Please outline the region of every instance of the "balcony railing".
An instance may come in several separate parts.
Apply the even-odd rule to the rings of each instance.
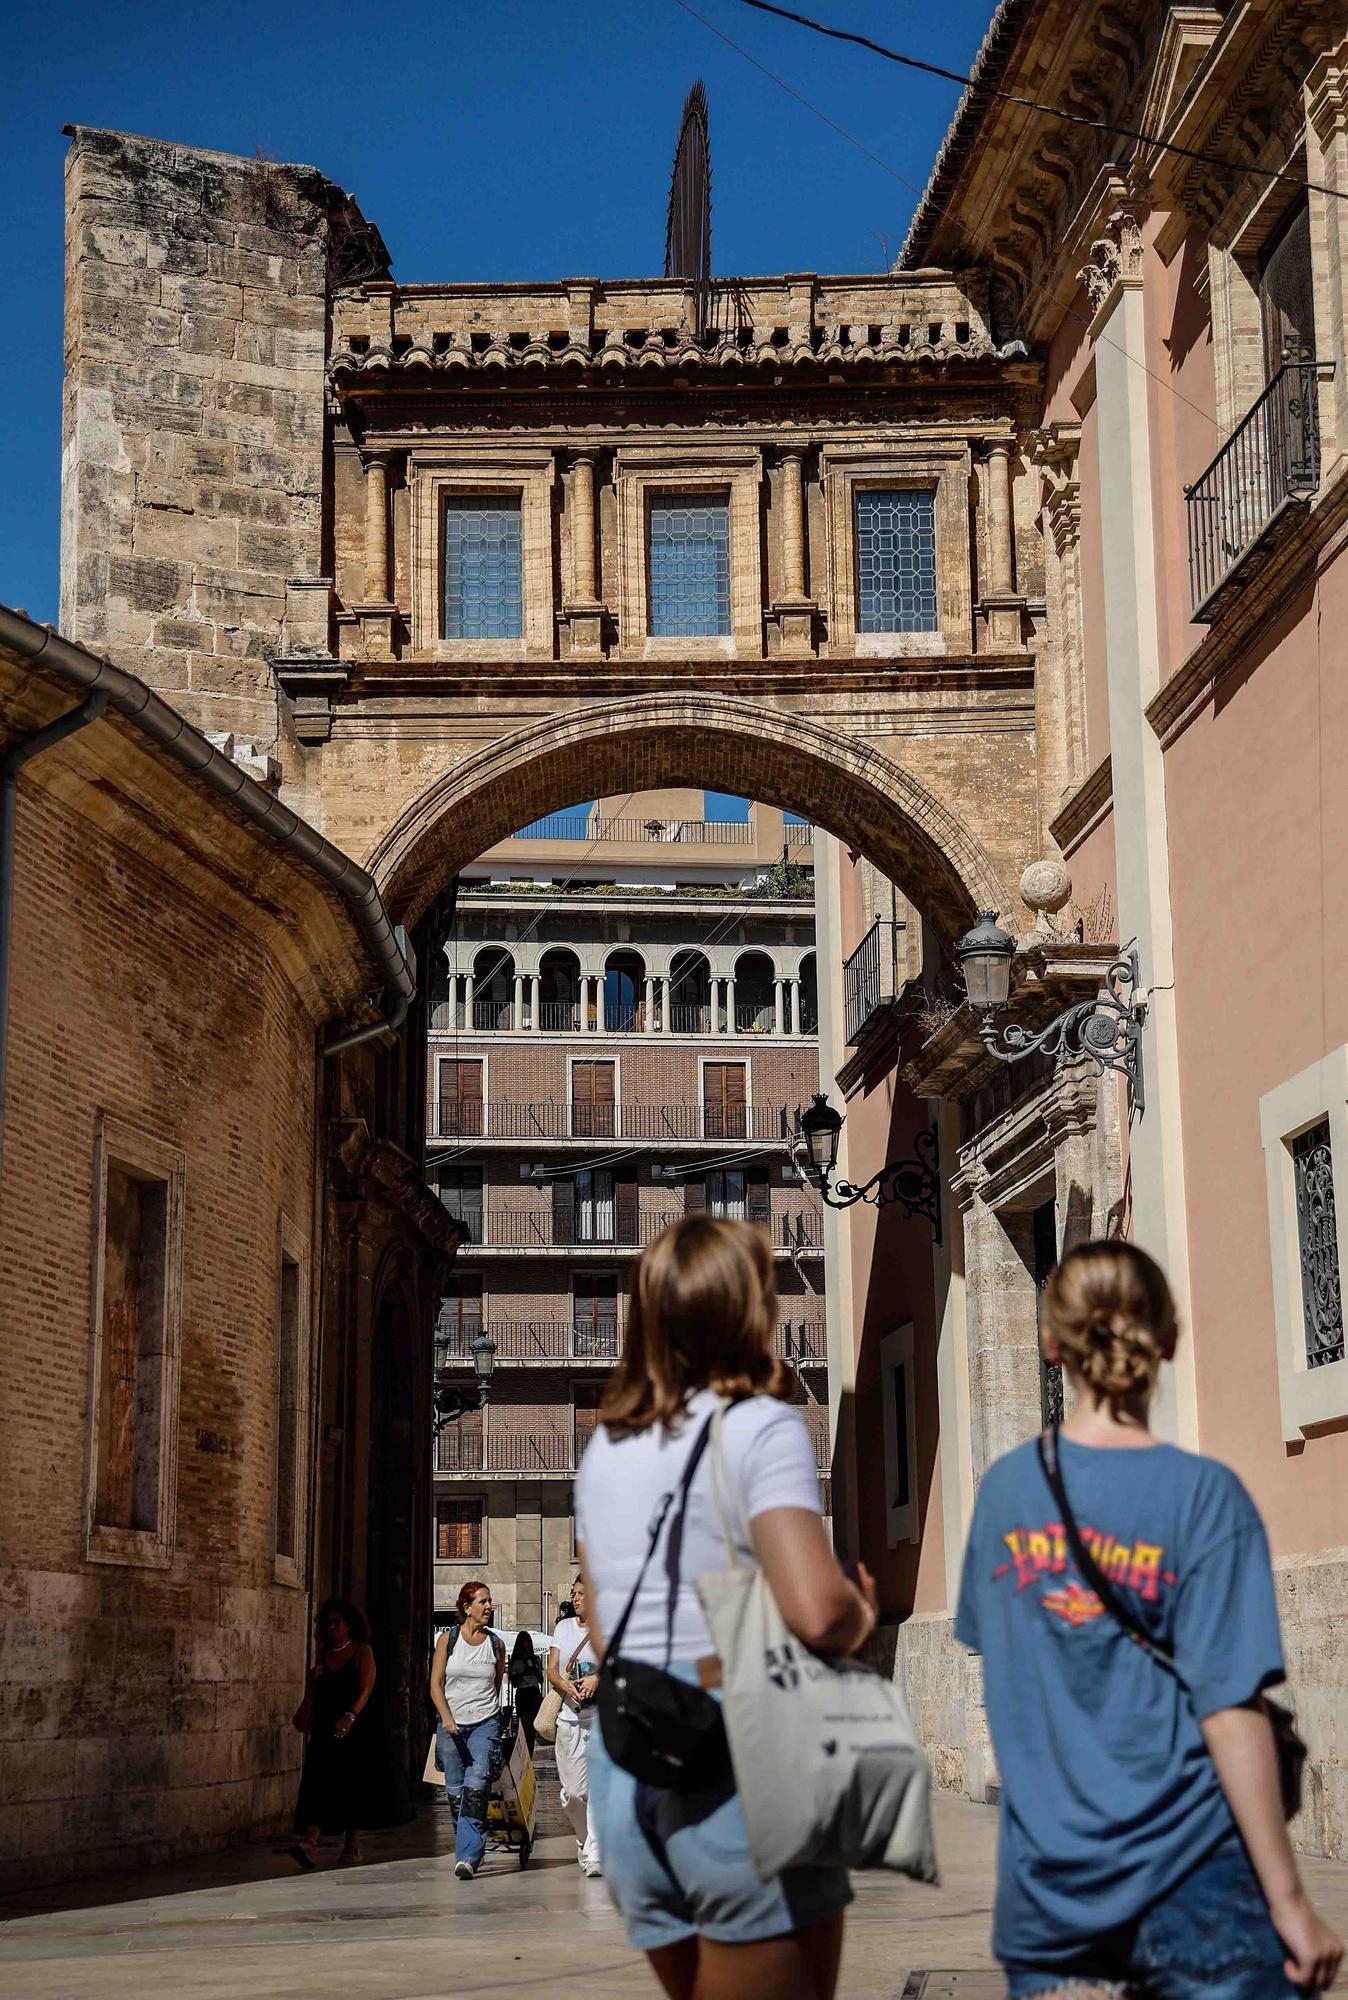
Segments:
[[[578,1001],[561,1002],[555,1001],[541,1001],[539,1007],[539,1028],[545,1032],[578,1032],[580,1028],[580,1007]]]
[[[668,1009],[670,1033],[708,1035],[711,1031],[711,1004],[692,1005],[673,1002]]]
[[[654,842],[690,845],[751,845],[754,834],[748,822],[718,822],[682,819],[641,819],[629,816],[608,818],[559,813],[548,815],[509,837],[515,839],[592,842],[603,841],[642,844]],[[797,836],[812,834],[812,828],[792,826],[788,831]],[[805,846],[809,841],[798,838],[790,844]]]
[[[734,1012],[736,1034],[770,1034],[776,1030],[776,1010],[772,1000],[760,1001],[736,1002]]]
[[[606,1003],[603,1010],[603,1027],[605,1033],[638,1033],[646,1030],[647,1019],[644,1004],[628,1005]]]
[[[846,1038],[849,1044],[856,1044],[881,1009],[894,998],[897,990],[898,938],[901,927],[892,921],[876,921],[843,966],[843,977]]]
[[[826,1329],[823,1323],[793,1323],[789,1322],[776,1328],[773,1343],[774,1354],[796,1365],[819,1365],[826,1362]]]
[[[562,1321],[519,1322],[491,1320],[486,1327],[496,1346],[496,1362],[544,1362],[617,1361],[621,1351],[621,1333],[616,1323],[588,1320],[572,1322]],[[471,1343],[481,1328],[455,1324],[448,1331],[438,1330],[435,1341],[435,1367],[472,1362]]]
[[[774,1140],[787,1137],[787,1113],[782,1105],[602,1103],[598,1104],[469,1100],[435,1105],[432,1116],[432,1139],[554,1140],[608,1138],[675,1141]]]
[[[514,1026],[514,1001],[484,1001],[475,999],[472,1006],[472,1026],[475,1031],[511,1031]]]
[[[1318,488],[1320,477],[1318,384],[1324,365],[1312,359],[1288,359],[1199,479],[1186,489],[1191,597],[1194,619],[1205,616],[1222,585],[1291,502],[1308,499]]]
[[[602,1203],[570,1209],[474,1209],[462,1217],[469,1223],[469,1246],[540,1251],[603,1249],[637,1249],[652,1241],[678,1215],[674,1212],[618,1214],[616,1204]],[[822,1222],[817,1212],[763,1217],[775,1247],[794,1255],[822,1251]]]

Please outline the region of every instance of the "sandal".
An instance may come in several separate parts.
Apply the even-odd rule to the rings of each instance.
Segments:
[[[359,1846],[344,1846],[337,1859],[336,1866],[341,1867],[349,1867],[363,1864],[363,1852]]]
[[[303,1870],[312,1871],[317,1868],[315,1847],[303,1841],[296,1841],[287,1848],[286,1852]]]

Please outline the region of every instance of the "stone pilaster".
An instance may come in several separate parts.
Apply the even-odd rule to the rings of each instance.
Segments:
[[[570,484],[572,587],[559,612],[559,623],[569,630],[571,656],[584,659],[602,658],[606,609],[597,592],[596,552],[595,458],[584,452],[573,461]]]
[[[1046,852],[1051,842],[1047,828],[1068,796],[1085,780],[1089,767],[1086,737],[1080,555],[1081,504],[1077,461],[1080,442],[1080,424],[1059,422],[1034,433],[1029,442],[1031,459],[1039,474],[1040,514],[1044,545],[1047,616],[1045,642],[1040,652],[1037,691],[1041,836]]]
[[[986,620],[989,649],[998,652],[1019,650],[1023,642],[1023,617],[1027,601],[1015,591],[1014,560],[1014,533],[1010,469],[1012,443],[1009,438],[992,440],[987,449],[986,535],[988,567],[987,585],[982,594],[982,608]]]
[[[779,628],[779,653],[785,657],[810,657],[813,652],[817,604],[806,594],[805,555],[804,479],[803,452],[792,448],[783,453],[778,501],[781,514],[780,540],[782,589],[779,599],[770,606],[769,619]]]

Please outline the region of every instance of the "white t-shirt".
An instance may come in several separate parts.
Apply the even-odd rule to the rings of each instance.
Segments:
[[[558,1653],[557,1670],[559,1676],[576,1680],[597,1672],[599,1664],[595,1648],[588,1643],[588,1633],[575,1617],[560,1621],[551,1639],[551,1648]],[[569,1719],[585,1729],[591,1725],[595,1712],[592,1702],[579,1710],[565,1702],[558,1723]],[[583,1638],[587,1642],[582,1648],[568,1676],[568,1664]]]
[[[575,1482],[576,1531],[597,1603],[598,1624],[606,1636],[613,1634],[647,1549],[651,1521],[664,1494],[676,1487],[702,1424],[716,1404],[715,1391],[703,1390],[691,1399],[688,1417],[676,1432],[657,1425],[635,1435],[613,1439],[601,1423],[588,1445]],[[723,1429],[724,1452],[745,1521],[773,1508],[792,1507],[822,1513],[814,1446],[805,1421],[796,1409],[773,1398],[759,1395],[728,1410]],[[681,1553],[670,1659],[674,1663],[694,1660],[715,1651],[693,1587],[698,1575],[727,1567],[725,1542],[711,1489],[709,1461],[705,1453],[692,1481]],[[624,1656],[664,1664],[669,1583],[664,1568],[668,1524],[678,1509],[672,1506],[622,1642]],[[752,1547],[733,1523],[732,1533],[741,1553],[753,1560]]]
[[[461,1630],[455,1637],[446,1662],[444,1685],[445,1698],[456,1724],[465,1728],[489,1718],[498,1712],[499,1698],[496,1685],[497,1653],[489,1632],[476,1647],[466,1644]]]

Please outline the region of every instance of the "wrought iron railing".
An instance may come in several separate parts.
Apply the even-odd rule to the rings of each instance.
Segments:
[[[627,1033],[644,1032],[646,1025],[646,1016],[644,1004],[626,1005],[606,1003],[604,1007],[604,1032],[609,1033]]]
[[[1318,489],[1320,474],[1318,383],[1324,365],[1310,358],[1288,359],[1197,481],[1186,489],[1191,600],[1195,618],[1205,610],[1217,591],[1290,501],[1307,498]]]
[[[436,1103],[431,1110],[431,1140],[486,1139],[514,1141],[608,1138],[694,1141],[747,1139],[769,1141],[788,1137],[787,1109],[779,1104],[666,1104],[662,1103],[570,1104],[564,1102],[467,1100]]]
[[[668,1010],[670,1033],[710,1034],[711,1024],[711,1009],[709,1004],[695,1005],[671,1003]]]
[[[621,1351],[621,1334],[617,1323],[598,1320],[520,1322],[491,1320],[485,1326],[496,1347],[495,1362],[532,1362],[617,1361]],[[437,1330],[434,1346],[436,1368],[472,1361],[472,1342],[482,1327],[465,1323]]]
[[[736,1034],[768,1034],[774,1032],[776,1023],[774,1002],[768,1001],[756,1001],[736,1002],[734,1010],[735,1030]]]
[[[488,1001],[474,1000],[472,1007],[472,1026],[475,1031],[511,1031],[514,1025],[514,1007],[512,1001]]]
[[[843,966],[845,1028],[848,1044],[855,1044],[883,1006],[894,998],[897,988],[897,958],[899,926],[892,921],[877,920]]]
[[[580,1007],[577,1001],[562,1002],[552,1001],[541,1001],[539,1007],[539,1025],[541,1030],[547,1032],[577,1032],[580,1027]]]
[[[787,1322],[777,1328],[773,1339],[773,1353],[795,1364],[823,1364],[826,1360],[826,1330],[823,1323],[795,1323]]]
[[[659,842],[692,845],[750,845],[754,833],[748,822],[719,822],[683,819],[640,819],[632,816],[607,818],[560,813],[548,815],[524,828],[509,838],[563,841],[613,841],[627,843]],[[793,826],[787,830],[796,837],[792,845],[808,844],[801,836],[812,833],[812,828]]]
[[[671,1214],[619,1213],[616,1203],[603,1202],[567,1208],[487,1210],[480,1235],[472,1240],[487,1247],[542,1250],[558,1248],[581,1249],[606,1247],[637,1248],[651,1241],[675,1217]]]

